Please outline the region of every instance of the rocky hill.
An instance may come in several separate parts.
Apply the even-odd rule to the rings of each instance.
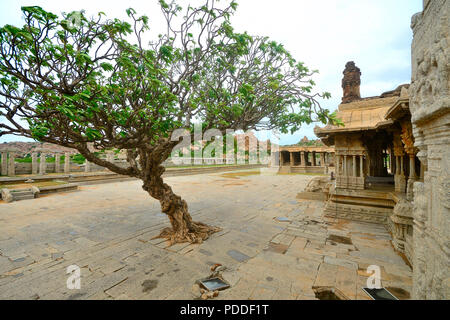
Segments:
[[[319,139],[315,139],[309,140],[305,135],[304,138],[299,141],[297,145],[304,146],[324,146],[323,142]]]
[[[28,154],[31,154],[34,150],[38,148],[42,148],[50,150],[55,152],[69,152],[70,154],[74,154],[78,153],[76,150],[48,143],[32,142],[5,142],[0,144],[0,152],[4,151],[8,151],[12,149],[20,156],[24,156]]]

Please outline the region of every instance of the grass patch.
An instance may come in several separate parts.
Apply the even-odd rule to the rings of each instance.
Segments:
[[[234,179],[238,179],[241,177],[256,175],[260,175],[262,173],[259,171],[239,171],[237,172],[232,172],[221,174],[222,177]]]
[[[318,173],[277,173],[277,175],[296,175],[313,176],[329,176],[328,174]]]
[[[78,164],[83,164],[85,163],[85,159],[81,154],[78,154],[70,156],[71,162]],[[15,162],[20,163],[32,163],[32,159],[31,155],[23,158],[15,158]],[[46,159],[46,163],[55,163],[56,159],[55,157],[47,157]],[[60,157],[60,162],[62,165],[65,161],[65,157],[64,155]],[[37,163],[40,163],[40,157],[37,158]]]
[[[217,167],[221,167],[240,166],[246,166],[249,164],[215,164],[207,165],[209,164],[206,164],[202,165],[195,165],[177,166],[167,166],[166,169],[170,169],[187,168],[204,168]]]
[[[56,186],[67,184],[67,182],[61,181],[46,181],[42,182],[30,183],[10,184],[0,184],[0,189],[5,188],[13,190],[16,189],[24,189],[29,188],[32,186],[38,187],[39,188],[43,187]]]

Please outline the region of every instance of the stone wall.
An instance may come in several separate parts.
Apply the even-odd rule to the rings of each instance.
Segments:
[[[32,170],[32,164],[30,163],[15,163],[15,172],[17,175],[30,174],[31,174]]]
[[[20,163],[16,162],[15,165],[15,171],[16,175],[32,174],[32,164],[30,163]],[[76,163],[71,162],[70,171],[71,172],[81,172],[84,170],[83,167]],[[55,163],[46,163],[46,173],[55,173]],[[64,166],[63,162],[60,167],[60,173],[63,173]]]
[[[449,146],[450,138],[450,86],[449,82],[450,66],[450,39],[449,34],[450,0],[424,0],[424,11],[413,16],[411,25],[414,35],[412,47],[412,81],[409,94],[415,146],[419,148],[418,156],[425,168],[424,182],[415,182],[414,187],[414,205],[413,216],[414,220],[413,243],[414,248],[413,271],[413,299],[450,299],[450,276],[449,272],[450,258],[450,244],[449,240],[450,228],[450,150]]]

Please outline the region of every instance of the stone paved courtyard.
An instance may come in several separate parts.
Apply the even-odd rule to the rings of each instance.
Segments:
[[[304,175],[263,175],[205,174],[193,176],[166,178],[167,182],[185,199],[195,220],[218,226],[224,229],[200,245],[180,244],[170,247],[162,239],[152,240],[169,221],[161,214],[159,203],[144,192],[139,181],[133,181],[81,187],[79,192],[55,195],[7,204],[0,202],[0,299],[193,299],[191,289],[195,281],[209,276],[211,265],[220,263],[228,268],[222,276],[231,283],[231,288],[221,292],[217,299],[315,299],[313,286],[328,286],[337,288],[350,299],[369,299],[361,288],[366,285],[368,265],[381,266],[383,287],[388,287],[402,298],[407,298],[411,289],[411,270],[390,244],[390,236],[383,226],[322,218],[323,202],[296,199],[297,192],[301,192],[312,177]],[[81,269],[81,290],[68,290],[66,268],[71,265],[78,265]]]

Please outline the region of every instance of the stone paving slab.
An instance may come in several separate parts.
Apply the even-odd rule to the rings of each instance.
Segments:
[[[201,244],[179,244],[169,247],[164,239],[154,239],[164,227],[169,226],[167,219],[160,211],[159,203],[142,191],[139,181],[133,181],[81,187],[79,192],[0,205],[0,299],[193,299],[191,288],[195,281],[208,276],[212,265],[219,262],[226,267],[223,277],[231,284],[231,288],[221,292],[217,299],[315,299],[314,286],[334,286],[350,299],[368,299],[361,289],[369,275],[365,271],[370,264],[378,264],[382,269],[382,284],[403,293],[411,292],[411,270],[395,252],[390,244],[390,235],[383,226],[332,219],[322,217],[323,203],[319,201],[296,200],[296,194],[306,186],[311,177],[302,175],[275,176],[259,175],[231,178],[218,174],[166,178],[167,182],[188,202],[193,219],[221,227],[222,231]],[[70,264],[81,267],[81,290],[67,290],[67,268]],[[341,243],[339,237],[351,239],[351,244]]]
[[[392,287],[399,295],[406,292],[403,298],[407,297],[412,287],[412,275],[411,270],[394,250],[389,242],[390,237],[385,228],[377,225],[337,220],[321,219],[322,204],[318,202],[302,203],[310,209],[295,217],[290,217],[292,220],[285,230],[271,240],[279,243],[286,236],[293,237],[285,253],[263,252],[239,267],[238,271],[248,280],[249,276],[255,284],[265,278],[256,276],[262,273],[269,276],[271,283],[276,285],[282,292],[290,281],[291,297],[295,296],[299,299],[315,299],[313,287],[333,287],[339,290],[349,299],[370,299],[361,289],[367,285],[367,280],[370,275],[366,272],[368,265],[379,265],[381,270],[382,285]],[[231,292],[241,289],[238,285],[237,288],[231,288],[226,298],[240,297],[246,298],[266,298],[268,294],[267,290],[253,289],[252,294],[236,293],[235,297]],[[358,241],[362,231],[365,237],[374,240]],[[395,274],[387,273],[386,269],[395,270]],[[339,243],[333,242],[343,240],[349,243]]]

